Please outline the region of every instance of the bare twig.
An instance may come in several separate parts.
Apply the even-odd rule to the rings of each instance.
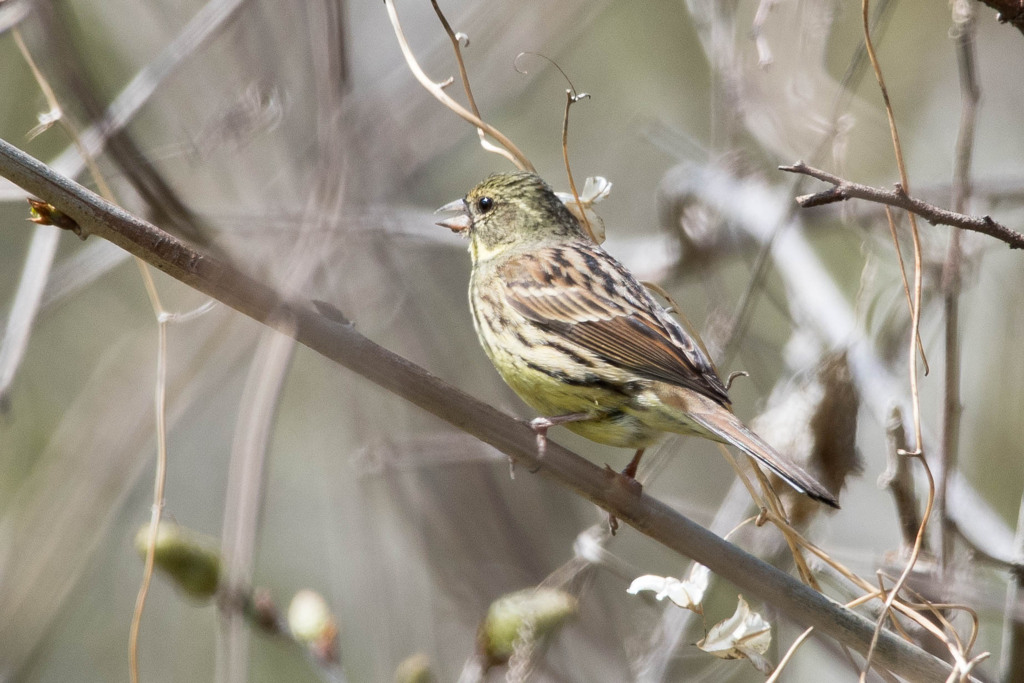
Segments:
[[[468,38],[463,34],[459,34],[454,31],[438,4],[437,0],[430,0],[433,8],[453,47],[464,91],[471,110],[478,118],[482,118],[478,107],[475,101],[469,81],[468,74],[462,54],[461,50],[463,40],[468,47]]]
[[[106,158],[116,166],[121,180],[131,186],[152,213],[152,218],[166,224],[170,230],[200,244],[210,244],[209,226],[189,206],[172,183],[140,147],[132,133],[123,127],[101,128],[105,137]],[[102,119],[105,115],[105,103],[99,95],[95,75],[91,72],[81,46],[75,38],[75,22],[70,13],[61,10],[59,3],[41,2],[36,6],[47,49],[52,54],[48,63],[56,78],[63,82],[67,94],[88,119]],[[88,145],[88,139],[83,134],[82,143]],[[160,61],[165,51],[153,61]],[[199,13],[206,15],[205,9]]]
[[[589,221],[585,207],[581,199],[576,186],[569,159],[568,144],[569,113],[572,105],[584,99],[589,99],[590,95],[586,93],[578,93],[570,78],[558,63],[545,55],[535,52],[523,52],[516,56],[515,62],[516,70],[525,74],[526,70],[519,69],[518,62],[521,57],[528,54],[544,59],[557,69],[565,79],[569,86],[566,92],[566,102],[563,116],[562,133],[561,137],[563,160],[572,196],[578,209],[585,230],[595,244],[603,241],[603,235],[599,239]]]
[[[469,81],[468,74],[462,54],[462,41],[467,47],[469,43],[467,36],[455,32],[440,8],[436,0],[431,0],[432,5],[452,45],[459,71],[464,91],[472,112],[477,118],[482,120],[482,116],[476,103]],[[508,149],[495,145],[489,141],[483,128],[477,126],[477,133],[482,147],[487,151],[499,154],[518,166],[520,162]]]
[[[1024,248],[1024,235],[997,222],[987,215],[979,217],[967,215],[940,208],[909,196],[899,183],[892,191],[852,182],[819,169],[808,166],[801,161],[795,164],[779,166],[779,170],[806,175],[833,185],[832,189],[810,195],[799,196],[795,199],[801,207],[806,208],[857,198],[901,208],[920,216],[932,224],[947,225],[988,235],[1006,243],[1013,249]]]
[[[919,605],[893,597],[894,590],[885,591],[884,586],[874,587],[864,579],[858,576],[794,530],[790,529],[789,532],[792,538],[798,545],[819,558],[845,578],[866,593],[855,599],[852,604],[861,604],[872,600],[885,598],[885,606],[878,612],[879,618],[885,618],[887,613],[895,628],[909,640],[910,638],[900,624],[888,611],[890,607],[945,644],[954,658],[963,659],[963,653],[956,648],[940,627],[928,617],[921,613],[922,609],[932,609],[932,605]],[[765,513],[769,519],[774,514],[769,511]],[[960,641],[959,635],[954,634],[954,640]],[[963,609],[973,613],[968,607]],[[973,636],[970,642],[973,646]]]
[[[520,150],[502,133],[482,120],[472,112],[468,110],[445,93],[442,85],[429,78],[418,63],[405,37],[392,0],[385,0],[386,9],[401,50],[409,68],[413,75],[428,92],[453,112],[477,128],[482,130],[493,138],[513,156],[512,160],[520,170],[535,171],[534,167]]]
[[[108,239],[179,280],[257,320],[290,334],[303,344],[488,443],[527,466],[541,468],[546,476],[593,502],[655,540],[703,564],[744,591],[759,597],[799,624],[814,627],[864,654],[871,640],[872,624],[866,618],[843,608],[789,576],[742,551],[649,496],[622,486],[619,477],[550,442],[543,462],[537,458],[534,432],[528,425],[466,395],[407,360],[375,344],[351,327],[320,315],[310,303],[279,292],[120,209],[0,140],[0,174],[70,215],[86,233]],[[910,680],[935,681],[950,675],[950,666],[889,632],[880,633],[874,657],[877,663]]]
[[[580,198],[571,169],[568,150],[568,132],[569,114],[572,104],[590,96],[585,93],[577,94],[574,87],[566,90],[566,102],[563,119],[562,134],[562,152],[570,189],[581,216],[585,230],[593,242],[598,243],[600,242],[595,233],[586,214],[586,210]]]
[[[336,632],[329,635],[319,646],[299,639],[292,631],[288,618],[276,604],[268,588],[243,586],[239,588],[223,587],[218,590],[216,604],[220,617],[226,621],[241,621],[253,630],[273,638],[291,648],[301,651],[315,672],[326,683],[346,683],[348,679],[340,664],[336,649]]]

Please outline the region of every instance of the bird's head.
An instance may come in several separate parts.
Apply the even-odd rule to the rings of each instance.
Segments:
[[[585,237],[579,223],[547,184],[537,174],[526,172],[493,174],[476,186],[463,198],[441,207],[437,212],[457,212],[457,214],[437,224],[469,237],[474,261],[489,259],[513,247],[529,246]]]

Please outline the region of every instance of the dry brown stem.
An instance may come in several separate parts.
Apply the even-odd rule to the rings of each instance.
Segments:
[[[497,141],[502,149],[493,148],[484,143],[485,148],[498,153],[514,162],[520,170],[536,171],[532,164],[513,142],[498,130],[485,122],[476,114],[468,110],[444,92],[445,83],[436,82],[426,75],[409,46],[401,26],[393,0],[385,0],[386,9],[401,50],[409,68],[413,75],[428,92],[453,112]],[[456,54],[461,55],[458,46],[458,38],[454,37],[456,48]],[[464,66],[459,67],[464,75]],[[448,26],[449,36],[453,35]],[[457,57],[461,65],[461,56]],[[468,84],[468,78],[463,82]],[[486,142],[481,137],[482,143]]]

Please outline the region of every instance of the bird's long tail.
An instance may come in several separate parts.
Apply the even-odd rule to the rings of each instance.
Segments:
[[[740,421],[729,409],[706,397],[686,389],[673,387],[673,391],[660,394],[662,401],[684,410],[689,418],[721,440],[735,446],[764,465],[797,491],[834,508],[840,507],[835,496],[802,468],[788,460]]]

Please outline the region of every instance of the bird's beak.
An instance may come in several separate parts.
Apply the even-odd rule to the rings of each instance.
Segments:
[[[454,232],[463,232],[469,229],[471,225],[471,221],[464,199],[458,199],[447,204],[436,210],[434,214],[449,212],[459,212],[459,214],[437,222],[437,225],[448,228]]]

